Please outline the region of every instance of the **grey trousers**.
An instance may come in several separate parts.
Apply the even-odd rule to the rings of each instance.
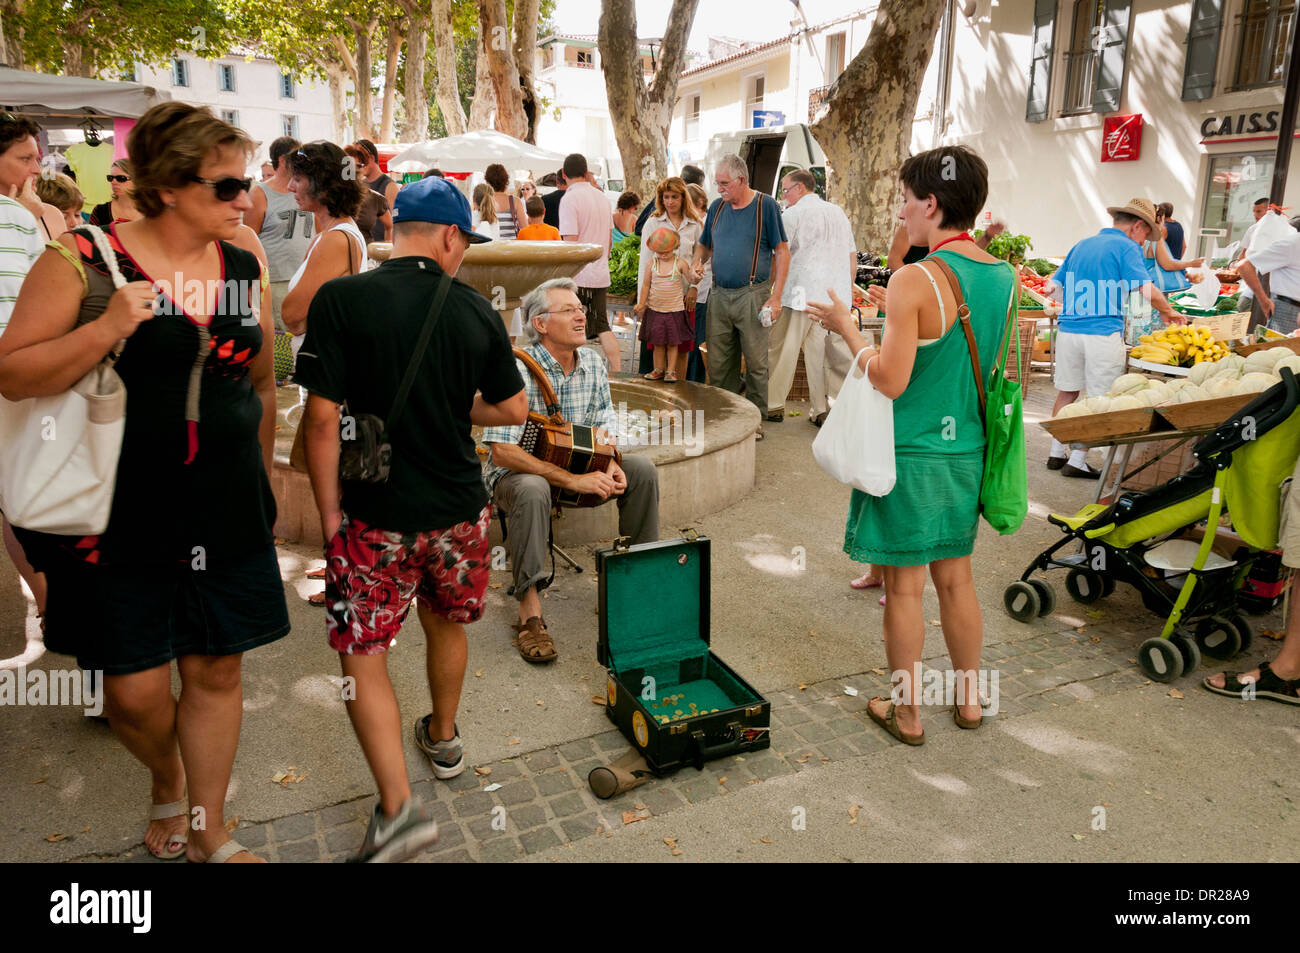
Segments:
[[[533,474],[509,473],[499,478],[493,494],[494,502],[503,512],[507,520],[505,544],[512,574],[516,599],[522,600],[529,588],[544,589],[551,574],[549,551],[551,500],[551,486],[543,477]],[[622,466],[628,482],[627,491],[611,500],[616,500],[619,511],[619,535],[630,537],[635,544],[659,540],[659,488],[656,467],[647,457],[629,453],[623,456]]]
[[[715,285],[710,289],[707,332],[709,380],[713,385],[735,393],[741,392],[740,358],[743,353],[746,368],[744,377],[746,398],[753,402],[764,416],[768,411],[768,372],[770,330],[762,326],[758,314],[771,291],[768,282],[737,289],[728,289]]]

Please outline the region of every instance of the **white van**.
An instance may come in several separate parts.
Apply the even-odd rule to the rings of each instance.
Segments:
[[[806,124],[789,124],[782,126],[746,129],[714,135],[708,142],[705,161],[706,187],[711,199],[717,196],[712,177],[720,157],[729,153],[740,155],[749,168],[749,183],[752,188],[771,195],[780,202],[780,180],[791,171],[806,170],[812,173],[817,182],[817,193],[825,198],[826,164],[825,155]]]

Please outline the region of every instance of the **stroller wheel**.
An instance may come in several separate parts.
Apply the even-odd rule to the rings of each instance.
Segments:
[[[1090,604],[1102,598],[1105,593],[1103,577],[1095,571],[1087,568],[1075,567],[1070,570],[1066,578],[1066,589],[1074,600],[1082,604]]]
[[[1014,619],[1020,622],[1028,622],[1037,617],[1041,614],[1041,601],[1038,589],[1029,582],[1021,581],[1016,581],[1007,586],[1004,592],[1004,606],[1008,614]]]
[[[1231,618],[1226,619],[1216,617],[1203,620],[1198,624],[1195,637],[1198,647],[1204,655],[1214,659],[1229,659],[1235,657],[1243,648],[1240,631]]]
[[[1116,586],[1116,581],[1114,577],[1108,574],[1101,576],[1102,590],[1102,597],[1107,598],[1114,593]]]
[[[1171,639],[1179,651],[1182,657],[1182,670],[1184,675],[1192,673],[1201,666],[1201,652],[1194,637],[1189,633],[1181,631],[1174,634]]]
[[[1032,578],[1029,583],[1038,593],[1040,604],[1037,615],[1042,618],[1049,615],[1055,610],[1056,600],[1054,591],[1050,584],[1042,580]]]
[[[1153,637],[1143,642],[1138,648],[1138,660],[1140,668],[1152,680],[1158,682],[1170,682],[1180,677],[1183,671],[1183,655],[1179,648],[1170,641],[1157,637]]]
[[[1229,615],[1227,621],[1235,626],[1241,638],[1241,642],[1239,652],[1245,652],[1249,650],[1254,638],[1253,628],[1250,622],[1245,616],[1240,613],[1234,613]]]

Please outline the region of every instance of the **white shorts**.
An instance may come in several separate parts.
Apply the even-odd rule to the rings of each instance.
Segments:
[[[1054,385],[1059,392],[1082,392],[1088,396],[1100,396],[1106,394],[1116,379],[1125,372],[1128,355],[1120,332],[1109,335],[1096,335],[1058,332],[1056,339],[1056,359]]]

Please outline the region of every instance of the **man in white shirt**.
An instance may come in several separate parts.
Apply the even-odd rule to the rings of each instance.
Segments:
[[[610,283],[609,258],[613,224],[612,211],[608,199],[592,182],[585,157],[580,154],[571,154],[564,159],[563,171],[568,183],[559,207],[559,230],[564,241],[596,244],[602,247],[602,256],[583,267],[575,277],[581,301],[587,312],[586,325],[588,340],[599,339],[607,359],[609,374],[618,373],[622,366],[619,346],[609,324],[607,310],[607,289]]]
[[[808,171],[796,170],[782,179],[782,192],[787,204],[782,219],[790,245],[790,270],[781,298],[781,315],[771,328],[769,351],[769,392],[767,420],[777,421],[784,417],[784,403],[792,385],[801,347],[803,351],[811,405],[810,423],[820,427],[829,412],[828,399],[836,396],[853,359],[842,338],[807,318],[806,302],[829,302],[832,289],[842,301],[851,302],[852,285],[857,265],[855,244],[850,223],[842,209],[817,195],[815,178]]]
[[[1242,280],[1257,298],[1262,313],[1271,329],[1287,335],[1295,331],[1300,317],[1300,232],[1293,231],[1289,236],[1248,254],[1239,264],[1238,269]],[[1264,289],[1260,275],[1269,275],[1270,289]]]

